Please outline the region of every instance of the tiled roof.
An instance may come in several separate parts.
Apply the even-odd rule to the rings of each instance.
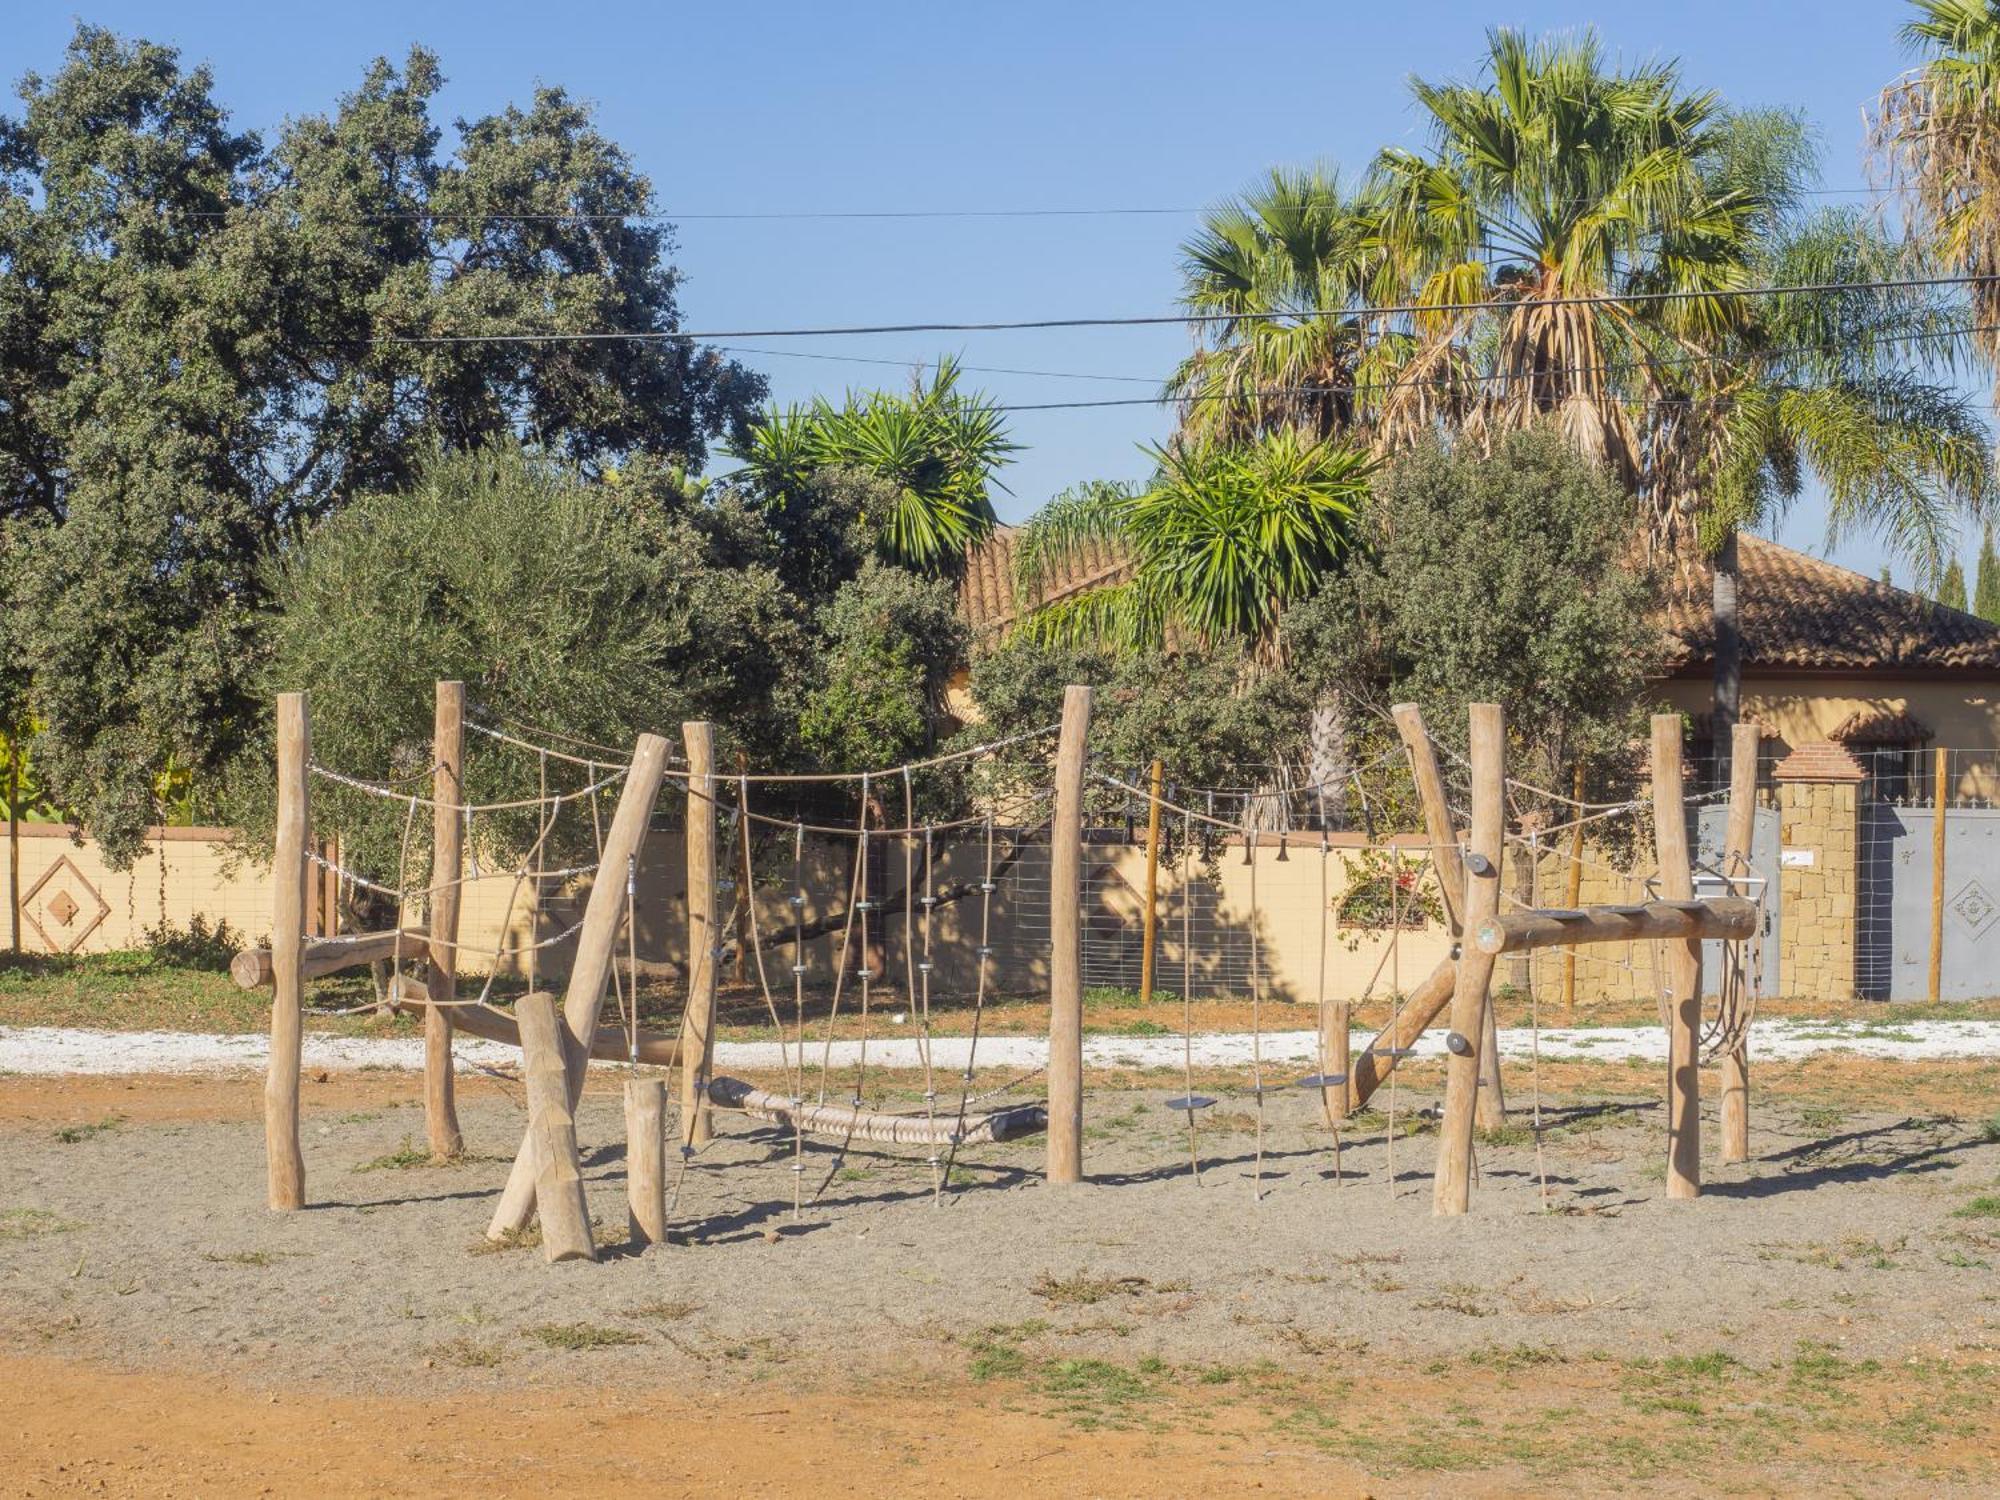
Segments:
[[[1066,599],[1100,586],[1121,582],[1130,575],[1131,564],[1121,549],[1101,543],[1085,543],[1045,585],[1037,598],[1024,601],[1017,596],[1014,572],[1018,527],[999,526],[983,541],[968,547],[960,588],[961,612],[977,636],[1001,632],[1035,607]]]
[[[1777,764],[1772,773],[1777,782],[1858,783],[1866,778],[1865,770],[1845,748],[1828,741],[1819,741],[1802,745]]]
[[[1893,667],[2000,671],[2000,626],[1764,539],[1746,534],[1739,538],[1740,605],[1746,667],[1876,670]],[[1675,666],[1693,666],[1714,659],[1710,605],[1713,571],[1704,566],[1689,570],[1675,586],[1667,613],[1668,631],[1677,646]]]
[[[1931,728],[1907,712],[1878,709],[1863,709],[1852,712],[1828,737],[1841,744],[1863,746],[1904,746],[1931,742],[1934,736]]]

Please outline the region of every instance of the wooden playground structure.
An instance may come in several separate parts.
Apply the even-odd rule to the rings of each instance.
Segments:
[[[486,1233],[506,1240],[539,1219],[547,1258],[595,1260],[574,1116],[591,1060],[625,1063],[626,1178],[631,1235],[642,1244],[666,1240],[670,1215],[670,1128],[683,1165],[712,1140],[716,1109],[738,1112],[792,1136],[795,1209],[807,1137],[923,1147],[940,1195],[959,1148],[1046,1132],[1045,1180],[1052,1186],[1085,1182],[1082,933],[1086,782],[1095,779],[1148,796],[1151,845],[1157,849],[1162,808],[1231,832],[1231,825],[1164,800],[1157,765],[1149,787],[1135,788],[1088,766],[1091,689],[1067,688],[1060,725],[1003,743],[1055,739],[1047,765],[1048,919],[1046,1100],[975,1110],[971,1090],[983,1009],[996,984],[987,936],[994,880],[993,816],[985,815],[985,879],[965,887],[980,898],[971,1048],[954,1089],[939,1089],[930,1054],[933,826],[916,822],[911,773],[995,750],[985,745],[915,766],[819,777],[717,773],[711,725],[682,725],[684,763],[674,768],[665,738],[642,733],[618,768],[472,726],[544,758],[540,794],[513,802],[470,806],[462,793],[467,707],[462,683],[438,682],[429,783],[414,791],[359,779],[313,763],[307,696],[280,694],[277,706],[277,810],[271,947],[241,952],[231,970],[239,986],[273,991],[265,1107],[269,1208],[295,1211],[307,1202],[300,1128],[301,1049],[308,981],[386,959],[394,965],[390,1003],[424,1014],[426,1141],[439,1158],[462,1151],[454,1090],[453,1035],[459,1031],[520,1048],[528,1123]],[[1739,725],[1733,743],[1722,895],[1696,898],[1678,715],[1652,719],[1651,806],[1658,898],[1636,904],[1502,909],[1508,790],[1502,710],[1484,703],[1471,708],[1465,819],[1449,802],[1436,746],[1414,705],[1393,710],[1453,943],[1450,956],[1398,1001],[1389,1023],[1358,1053],[1350,1051],[1348,1004],[1319,999],[1319,1068],[1293,1085],[1321,1093],[1332,1126],[1365,1106],[1427,1031],[1444,1021],[1445,1085],[1433,1182],[1433,1212],[1458,1216],[1470,1208],[1477,1126],[1499,1123],[1499,1064],[1492,1000],[1496,959],[1537,949],[1655,942],[1670,1060],[1665,1081],[1667,1197],[1690,1200],[1701,1193],[1700,1070],[1704,1040],[1702,942],[1745,945],[1759,929],[1762,880],[1750,865],[1758,730]],[[749,828],[757,820],[804,839],[806,823],[761,815],[751,805],[754,782],[858,782],[861,811],[855,826],[824,830],[856,841],[832,978],[834,1016],[853,970],[865,1056],[871,979],[866,958],[870,912],[892,919],[868,891],[869,840],[900,839],[904,852],[905,995],[922,1037],[924,1109],[902,1114],[867,1107],[858,1081],[848,1102],[807,1095],[804,997],[808,968],[803,924],[768,941],[791,946],[795,1027],[782,1022],[753,905],[748,931],[759,983],[785,1050],[787,1089],[775,1091],[714,1074],[718,978],[725,940],[720,891],[755,879]],[[306,899],[315,860],[311,791],[316,775],[431,817],[430,875],[417,889],[399,876],[395,926],[332,938],[306,937]],[[537,935],[522,949],[497,948],[478,996],[461,995],[460,895],[472,879],[537,880],[592,876],[574,947],[562,995],[533,987],[508,1010],[489,1004],[493,973],[509,954],[550,946]],[[688,972],[677,1032],[642,1031],[637,1022],[636,867],[666,781],[685,785]],[[1748,1035],[1757,981],[1738,946],[1719,977],[1706,1040],[1722,1066],[1722,1160],[1749,1157]],[[532,809],[541,834],[513,871],[482,872],[467,863],[466,832],[474,816]],[[617,784],[616,808],[597,832],[594,864],[550,873],[539,858],[556,818]],[[870,790],[901,783],[907,812],[902,826],[869,826]],[[545,781],[550,756],[583,770],[585,784],[551,794]],[[1187,1113],[1191,1154],[1200,1099],[1191,1088],[1168,1106]],[[1259,1174],[1264,1074],[1259,1054],[1251,1089],[1259,1101]],[[806,905],[795,851],[791,909]],[[621,939],[634,994],[628,1008],[620,977]],[[671,1071],[677,1109],[668,1107],[666,1080],[639,1065]],[[723,849],[724,823],[741,832],[740,852]],[[1576,798],[1574,824],[1602,815]],[[1259,1001],[1252,921],[1251,1001]],[[421,983],[402,971],[404,961],[426,965]],[[617,1024],[603,1015],[608,993],[618,997]],[[921,902],[914,849],[924,847]],[[421,924],[402,913],[421,900]]]

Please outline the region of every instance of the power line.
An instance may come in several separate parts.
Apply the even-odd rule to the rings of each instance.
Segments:
[[[898,359],[758,348],[738,345],[716,345],[717,349],[729,353],[897,367],[905,369],[916,369],[933,363],[932,358]],[[972,373],[1015,375],[1061,379],[1158,385],[1159,381],[1153,377],[1119,375],[961,364],[957,368]]]
[[[704,331],[653,330],[424,335],[381,335],[326,341],[335,344],[438,346],[487,343],[569,343],[679,341],[720,342],[745,339],[806,338],[921,333],[961,333],[1287,321],[1313,316],[1357,322],[1406,316],[1488,312],[1531,303],[1539,308],[1654,305],[1699,300],[1903,290],[1970,285],[2000,280],[2000,273],[1673,291],[1583,294],[1560,297],[1523,299],[1516,303],[1494,300],[1429,304],[1407,303],[1352,307],[1310,316],[1292,312],[1184,313],[960,322],[932,322]]]

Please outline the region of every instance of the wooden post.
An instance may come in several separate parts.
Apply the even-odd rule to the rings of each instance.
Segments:
[[[425,1106],[428,1143],[434,1158],[447,1159],[463,1152],[463,1139],[455,1107],[455,1084],[452,1043],[461,888],[459,883],[463,862],[463,768],[465,691],[463,681],[439,681],[435,683],[432,871],[426,925],[429,936],[428,992],[431,1004],[425,1010]]]
[[[1468,1211],[1475,1117],[1493,957],[1474,948],[1460,953],[1452,1000],[1446,1090],[1434,1186],[1434,1214],[1459,1215]],[[1471,809],[1470,848],[1463,894],[1462,921],[1470,927],[1498,912],[1504,827],[1504,717],[1498,704],[1472,704],[1470,711]]]
[[[665,1164],[665,1083],[659,1077],[628,1078],[624,1092],[627,1153],[627,1176],[629,1227],[632,1239],[645,1243],[664,1243],[666,1236]]]
[[[626,870],[639,855],[664,771],[667,751],[666,741],[656,734],[639,735],[616,809],[606,834],[574,951],[564,1000],[564,1025],[570,1040],[564,1051],[571,1105],[579,1098],[614,957],[615,940],[626,910]],[[525,1227],[534,1207],[536,1166],[530,1139],[524,1139],[488,1228],[488,1237],[501,1240]]]
[[[304,1166],[300,1143],[299,1094],[302,1042],[303,975],[300,963],[305,941],[307,878],[306,854],[310,820],[309,774],[310,726],[308,699],[304,693],[278,694],[276,715],[277,807],[273,869],[272,950],[274,990],[265,1104],[268,1207],[280,1211],[295,1211],[304,1205]]]
[[[20,834],[20,762],[22,754],[19,725],[10,726],[8,738],[9,763],[8,828],[10,949],[17,954],[21,952]]]
[[[717,901],[715,779],[713,773],[713,726],[706,722],[689,722],[682,725],[689,770],[686,803],[686,854],[688,990],[681,1035],[681,1141],[686,1149],[706,1145],[712,1138],[712,1114],[704,1093],[707,1079],[712,1076],[713,1030],[721,939]]]
[[[1573,800],[1576,805],[1569,811],[1573,822],[1570,833],[1565,906],[1573,910],[1580,904],[1583,861],[1584,824],[1582,804],[1585,787],[1585,773],[1583,765],[1579,760],[1573,771]],[[1562,1002],[1566,1019],[1573,1017],[1576,997],[1576,948],[1572,945],[1564,951],[1562,973]]]
[[[1157,930],[1157,908],[1163,778],[1163,761],[1156,759],[1151,763],[1146,853],[1146,871],[1140,1004],[1145,1005],[1152,1003],[1155,985]]]
[[[1758,761],[1762,732],[1757,724],[1738,721],[1732,732],[1731,771],[1723,866],[1733,877],[1732,890],[1740,896],[1755,896],[1751,882],[1755,826]],[[1747,1031],[1722,1057],[1721,1156],[1724,1163],[1749,1160],[1749,1074]],[[1763,873],[1771,899],[1776,899],[1775,871]],[[1737,966],[1734,982],[1740,986],[1749,983],[1746,968]]]
[[[1068,1185],[1082,1181],[1082,1027],[1081,938],[1083,790],[1086,742],[1092,706],[1092,689],[1071,684],[1065,692],[1055,772],[1055,798],[1051,833],[1050,912],[1051,938],[1048,1091],[1047,1182]]]
[[[1949,751],[1940,745],[1934,751],[1934,824],[1932,846],[1932,886],[1930,922],[1930,947],[1927,992],[1928,1000],[1934,1005],[1941,1001],[1946,869],[1946,838],[1948,805]]]
[[[1465,885],[1464,866],[1433,746],[1416,704],[1399,704],[1392,707],[1392,716],[1409,755],[1416,789],[1425,821],[1433,864],[1438,873],[1440,890],[1449,929],[1455,939],[1461,932]]]
[[[544,1255],[549,1262],[597,1258],[581,1171],[572,1102],[567,1083],[566,1040],[553,995],[534,991],[516,1003],[516,1019],[520,1029],[528,1120],[528,1139],[534,1162],[534,1206],[541,1226]]]
[[[1667,1198],[1694,1199],[1700,1194],[1699,1042],[1701,1011],[1701,941],[1693,937],[1662,942],[1669,1028]],[[1683,782],[1681,718],[1671,713],[1651,717],[1654,823],[1661,895],[1668,900],[1692,900],[1693,886]]]
[[[1322,1071],[1338,1075],[1349,1075],[1351,1059],[1351,1007],[1349,1001],[1330,1002],[1323,1009],[1321,1035]],[[1343,1083],[1322,1089],[1322,1103],[1330,1120],[1337,1121],[1349,1115],[1350,1083]]]

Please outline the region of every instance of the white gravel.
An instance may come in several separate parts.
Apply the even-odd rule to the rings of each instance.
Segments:
[[[264,1066],[268,1044],[261,1034],[223,1035],[150,1031],[120,1032],[48,1027],[0,1027],[0,1074],[97,1075],[258,1070]],[[1753,1056],[1792,1059],[1833,1051],[1890,1059],[2000,1058],[2000,1021],[1880,1018],[1860,1022],[1781,1018],[1759,1022],[1752,1038]],[[1665,1060],[1666,1036],[1659,1026],[1543,1029],[1539,1036],[1540,1056],[1553,1060]],[[309,1036],[304,1040],[304,1066],[331,1069],[380,1068],[421,1070],[422,1040]],[[1139,1068],[1179,1066],[1184,1053],[1181,1037],[1119,1037],[1087,1036],[1083,1056],[1087,1066]],[[1046,1061],[1046,1041],[1036,1037],[989,1037],[980,1042],[976,1060],[982,1066],[1035,1067]],[[1251,1063],[1254,1039],[1247,1033],[1197,1035],[1191,1053],[1197,1065],[1238,1066]],[[780,1045],[772,1042],[722,1042],[717,1045],[717,1069],[766,1070],[783,1065]],[[1317,1043],[1311,1030],[1268,1031],[1261,1039],[1262,1057],[1269,1063],[1312,1063]],[[865,1045],[870,1066],[911,1069],[922,1064],[919,1039],[906,1033],[872,1039]],[[462,1037],[454,1049],[463,1069],[516,1062],[516,1048]],[[965,1038],[939,1038],[932,1043],[933,1065],[954,1069],[966,1067],[970,1048]],[[1501,1029],[1502,1054],[1528,1057],[1537,1041],[1528,1028]],[[859,1058],[862,1043],[843,1040],[832,1047],[832,1063],[846,1066]],[[1443,1053],[1442,1031],[1435,1029],[1418,1043],[1420,1055]]]

